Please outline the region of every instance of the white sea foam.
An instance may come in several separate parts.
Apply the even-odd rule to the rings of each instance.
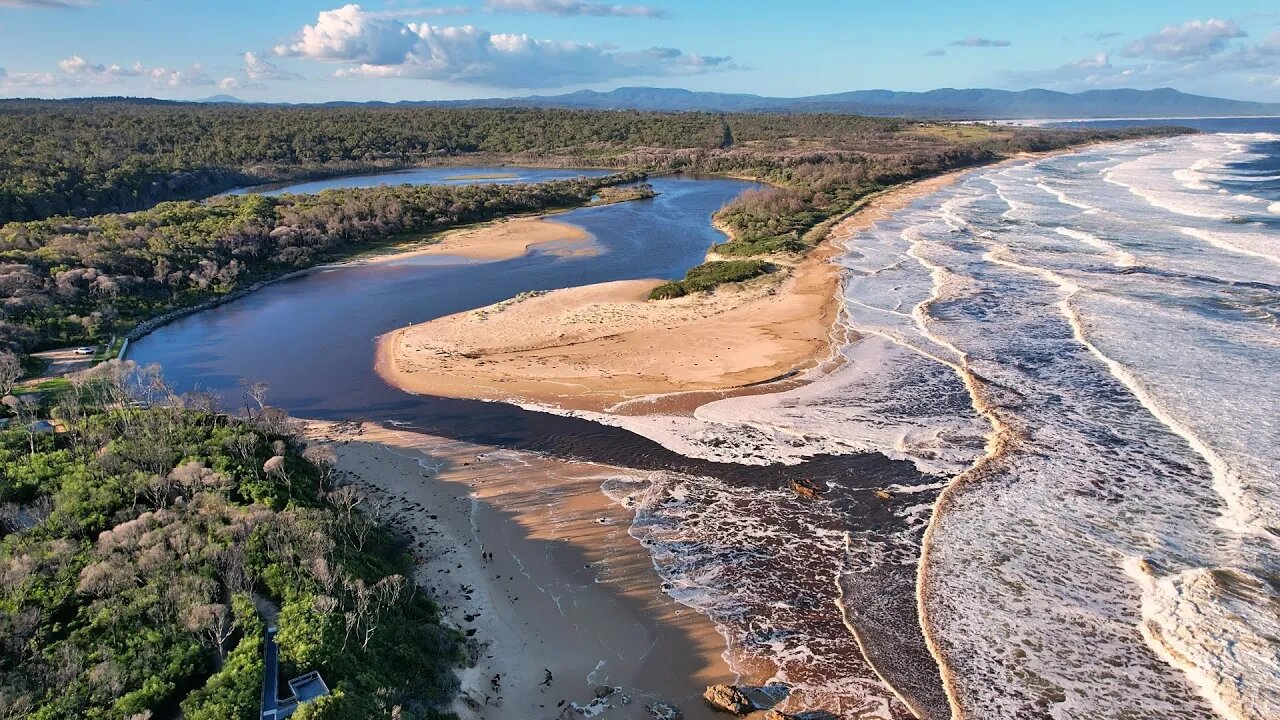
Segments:
[[[1026,712],[1045,717],[1202,717],[1211,712],[1238,718],[1276,717],[1273,688],[1280,680],[1275,587],[1255,579],[1275,576],[1280,515],[1280,475],[1273,450],[1280,441],[1280,394],[1276,277],[1264,236],[1224,219],[1238,217],[1242,199],[1213,191],[1214,174],[1226,164],[1203,156],[1217,146],[1222,157],[1247,155],[1248,142],[1199,138],[1145,143],[1116,152],[1113,163],[1041,162],[1056,172],[1069,171],[1079,197],[1107,197],[1106,183],[1125,186],[1141,207],[1115,197],[1103,213],[1076,217],[1085,228],[1063,227],[1059,209],[1014,205],[1037,181],[1030,173],[999,172],[991,200],[970,202],[964,221],[976,240],[966,245],[924,235],[914,254],[969,281],[938,287],[945,314],[932,316],[929,326],[965,354],[968,368],[980,378],[975,399],[1012,429],[1011,443],[972,480],[950,491],[933,527],[921,604],[957,702],[971,716],[1016,717]],[[1102,272],[1087,259],[1097,251],[1130,254],[1148,273]],[[1124,559],[1139,557],[1151,574],[1138,576]],[[1053,236],[1080,241],[1074,252]],[[1187,235],[1209,244],[1187,244]]]
[[[843,716],[892,718],[906,715],[900,700],[864,664],[855,638],[844,629],[837,605],[837,577],[841,571],[847,533],[842,515],[826,500],[807,501],[788,490],[733,486],[710,478],[654,472],[643,478],[612,478],[603,483],[606,494],[636,514],[630,534],[648,548],[667,594],[713,619],[731,645],[726,657],[734,670],[760,669],[762,662],[776,669],[772,680],[790,685],[794,703],[840,711]]]
[[[1255,136],[1202,136],[1134,143],[982,171],[849,241],[844,257],[844,321],[852,338],[836,371],[784,393],[719,400],[686,417],[591,417],[633,430],[691,457],[752,464],[799,463],[819,453],[881,452],[944,479],[996,451],[954,488],[933,518],[920,605],[955,704],[969,717],[1014,718],[1274,718],[1280,674],[1280,602],[1273,579],[1280,575],[1280,372],[1280,277],[1274,228],[1258,215],[1263,203],[1218,191],[1252,155]],[[615,481],[609,492],[638,512],[633,534],[649,547],[673,597],[715,617],[745,663],[765,657],[781,666],[780,676],[813,696],[860,696],[871,714],[891,713],[895,700],[862,668],[832,664],[838,646],[819,640],[807,609],[828,602],[835,583],[852,628],[881,602],[857,580],[883,567],[910,567],[936,484],[887,488],[916,499],[895,510],[890,526],[864,536],[851,531],[827,501],[800,506],[788,491],[735,488],[713,480],[658,473],[643,480]],[[796,562],[814,570],[813,583],[789,595],[762,591],[753,579],[770,567]],[[1000,443],[990,436],[993,422],[1005,431]]]
[[[1234,720],[1257,720],[1280,717],[1280,693],[1275,692],[1276,643],[1280,635],[1280,613],[1274,609],[1275,600],[1264,579],[1230,568],[1197,568],[1162,577],[1142,558],[1126,558],[1124,567],[1142,589],[1142,634],[1154,651],[1187,674],[1220,716]]]
[[[1280,264],[1280,237],[1275,233],[1241,231],[1225,228],[1206,230],[1198,228],[1183,227],[1179,230],[1184,234],[1202,241],[1222,250],[1265,260],[1272,263]]]

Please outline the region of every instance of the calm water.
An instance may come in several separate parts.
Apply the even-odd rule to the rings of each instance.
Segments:
[[[201,389],[219,393],[230,406],[240,402],[242,382],[265,381],[271,385],[270,401],[299,416],[318,418],[362,417],[413,422],[420,426],[466,434],[469,427],[490,440],[509,440],[525,431],[524,412],[502,405],[415,397],[385,385],[372,370],[375,337],[389,330],[501,301],[528,290],[545,290],[624,279],[680,277],[688,267],[701,263],[708,246],[725,238],[710,225],[710,214],[753,184],[736,180],[663,177],[651,181],[659,196],[650,200],[581,209],[557,216],[558,220],[580,226],[593,234],[599,252],[591,256],[566,257],[538,250],[518,259],[485,263],[461,259],[443,265],[440,256],[381,264],[330,269],[274,285],[238,301],[169,324],[131,346],[130,358],[142,364],[161,363],[167,379],[181,390]],[[485,168],[448,168],[449,174],[482,173]],[[500,429],[509,425],[514,435],[506,438]]]
[[[414,185],[433,184],[449,185],[534,183],[566,178],[603,176],[613,171],[597,169],[560,169],[517,167],[432,167],[407,169],[373,174],[345,176],[305,181],[291,181],[234,189],[224,194],[235,195],[254,193],[271,196],[286,194],[312,194],[331,189],[362,188],[406,184]]]

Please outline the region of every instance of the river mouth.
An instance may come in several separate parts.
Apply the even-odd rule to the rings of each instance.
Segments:
[[[300,417],[321,420],[367,420],[452,439],[635,470],[634,481],[613,481],[607,493],[637,514],[632,534],[648,547],[672,597],[711,616],[730,640],[735,667],[778,666],[776,678],[790,683],[805,704],[816,707],[873,707],[879,716],[904,716],[904,708],[866,664],[840,606],[847,570],[870,535],[909,555],[919,530],[900,531],[899,517],[910,507],[930,501],[933,490],[884,496],[883,487],[931,487],[937,479],[877,453],[814,456],[799,464],[747,465],[690,458],[627,430],[579,418],[525,410],[510,404],[416,396],[387,385],[374,371],[375,339],[390,330],[502,301],[521,293],[620,280],[680,277],[725,237],[711,225],[711,214],[755,183],[715,177],[667,176],[651,179],[656,198],[569,211],[555,218],[590,232],[595,253],[570,255],[538,246],[519,258],[489,262],[420,262],[421,258],[323,268],[269,286],[236,301],[177,320],[133,344],[129,358],[141,364],[160,363],[167,380],[180,391],[202,390],[219,396],[229,411],[241,407],[244,383],[268,382],[268,402]],[[931,679],[938,673],[918,636],[914,612],[914,565],[893,563],[859,576],[858,584],[894,597],[860,619],[886,629],[885,641],[916,635],[915,648],[894,648],[901,672]],[[718,568],[740,568],[745,581],[735,588],[701,584],[690,594],[691,578]],[[691,548],[690,541],[708,550],[685,564],[664,562],[675,548]],[[801,498],[794,489],[816,480],[828,486],[819,498]],[[742,528],[739,534],[719,533],[720,545],[695,540],[716,537],[716,518]],[[444,168],[455,175],[480,174],[477,168]],[[810,668],[807,653],[820,654],[825,661]],[[697,498],[691,505],[674,500],[679,497]]]

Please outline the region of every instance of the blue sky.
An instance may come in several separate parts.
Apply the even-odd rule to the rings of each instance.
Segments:
[[[1280,12],[1273,2],[1135,2],[1080,0],[1070,2],[794,0],[665,0],[606,2],[594,0],[367,0],[360,5],[296,0],[199,2],[126,0],[0,0],[0,96],[142,95],[182,99],[228,93],[248,99],[290,101],[436,99],[503,96],[644,85],[792,96],[872,88],[924,90],[940,87],[1048,88],[1073,91],[1114,87],[1173,87],[1190,92],[1246,99],[1280,101]]]

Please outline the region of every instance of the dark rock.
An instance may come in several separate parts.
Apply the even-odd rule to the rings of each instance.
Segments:
[[[595,687],[594,694],[597,699],[602,699],[610,696],[616,692],[616,688],[605,685]]]
[[[798,495],[807,499],[815,499],[823,492],[822,488],[815,482],[811,480],[803,478],[789,480],[790,488]]]
[[[728,685],[715,685],[707,687],[703,697],[709,706],[715,710],[732,714],[741,717],[755,709],[750,700],[736,687]]]

